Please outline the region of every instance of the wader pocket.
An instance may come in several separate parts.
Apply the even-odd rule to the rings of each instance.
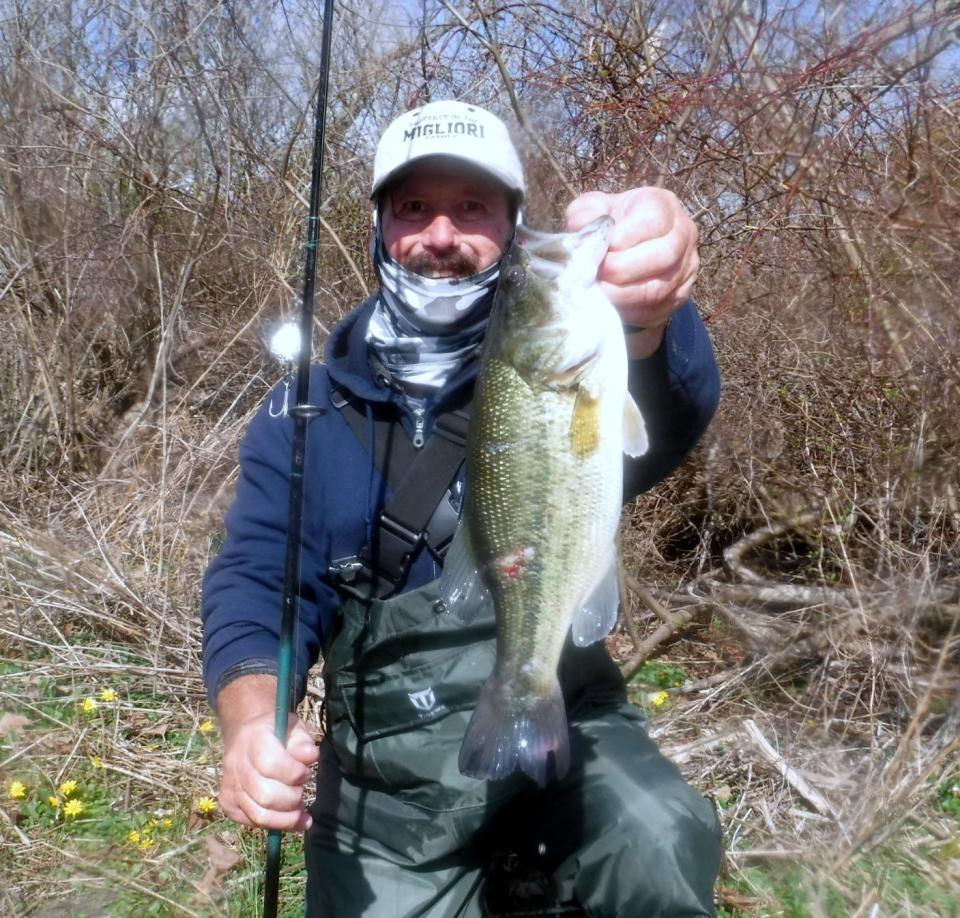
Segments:
[[[367,787],[399,794],[414,802],[438,808],[463,802],[464,795],[487,799],[485,783],[460,775],[457,762],[465,730],[482,685],[491,672],[496,658],[493,618],[465,625],[449,612],[436,612],[437,589],[435,583],[397,597],[364,605],[352,600],[344,605],[342,628],[326,655],[327,702],[329,732],[345,775]]]

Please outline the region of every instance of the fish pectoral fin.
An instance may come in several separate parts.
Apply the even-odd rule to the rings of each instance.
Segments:
[[[619,590],[616,556],[585,603],[574,615],[572,623],[572,636],[575,646],[586,646],[604,638],[616,626],[619,604]]]
[[[465,623],[473,621],[481,610],[490,605],[492,601],[489,591],[482,579],[479,566],[472,548],[467,523],[461,518],[445,558],[439,585],[440,597],[447,609],[453,612]]]
[[[627,392],[624,408],[624,426],[623,434],[624,452],[635,459],[647,453],[649,443],[644,420],[639,408],[631,395]]]
[[[570,424],[570,453],[578,459],[585,459],[596,453],[600,445],[600,401],[589,391],[587,386],[582,384],[578,387]]]

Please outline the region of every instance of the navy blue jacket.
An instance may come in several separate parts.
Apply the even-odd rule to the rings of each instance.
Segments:
[[[327,343],[324,364],[311,369],[310,401],[328,410],[310,422],[308,431],[299,626],[296,630],[295,671],[300,676],[299,695],[303,694],[307,670],[315,662],[340,603],[327,574],[331,561],[357,555],[372,535],[374,523],[389,493],[372,459],[373,424],[367,443],[361,442],[330,400],[332,384],[346,389],[367,402],[396,404],[404,428],[412,438],[413,421],[402,396],[373,374],[364,335],[375,298],[368,299],[336,326]],[[283,583],[293,423],[284,411],[285,386],[281,383],[272,391],[250,425],[239,448],[240,472],[234,503],[226,515],[226,540],[205,574],[202,601],[204,678],[212,705],[220,689],[239,675],[275,672]],[[651,448],[643,458],[625,462],[625,500],[649,488],[672,472],[696,444],[716,410],[721,384],[708,333],[690,301],[673,316],[660,349],[648,359],[630,362],[630,388],[646,423]],[[475,369],[449,382],[431,407],[433,417],[469,398]],[[424,550],[414,561],[405,589],[420,587],[440,574],[433,557]],[[425,433],[429,436],[432,419],[428,414]]]

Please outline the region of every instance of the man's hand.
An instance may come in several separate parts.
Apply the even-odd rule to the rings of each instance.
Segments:
[[[598,278],[608,296],[626,324],[643,327],[644,331],[628,335],[628,350],[632,358],[647,358],[659,347],[669,318],[689,298],[699,267],[697,227],[673,192],[653,187],[644,187],[617,194],[588,192],[575,199],[566,210],[567,231],[576,231],[601,215],[611,215],[616,222],[611,232],[609,251],[600,266]]]
[[[304,787],[311,775],[311,767],[318,759],[318,749],[300,720],[291,712],[286,746],[282,745],[274,735],[276,680],[270,676],[253,675],[239,678],[227,685],[219,694],[217,704],[220,716],[224,746],[223,772],[219,796],[220,805],[226,815],[240,824],[278,830],[302,832],[309,828],[312,820],[304,806]]]

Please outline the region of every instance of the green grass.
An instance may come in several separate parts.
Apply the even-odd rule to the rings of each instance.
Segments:
[[[865,901],[875,901],[881,915],[928,916],[932,918],[958,918],[960,907],[954,891],[942,884],[938,861],[942,858],[935,844],[915,849],[908,855],[906,845],[915,840],[903,835],[894,843],[858,858],[839,874],[833,873],[829,857],[811,858],[803,863],[766,863],[741,869],[721,878],[721,887],[743,897],[749,906],[741,907],[729,904],[736,896],[726,895],[727,903],[718,909],[719,918],[740,918],[746,914],[769,918],[847,918]],[[953,856],[960,862],[960,849]]]
[[[215,800],[220,746],[217,730],[202,704],[147,690],[134,675],[116,675],[107,680],[82,679],[36,653],[28,660],[0,659],[0,714],[22,715],[29,722],[0,736],[0,804],[9,820],[0,819],[0,870],[15,914],[25,913],[41,903],[48,908],[71,902],[80,887],[84,895],[72,910],[80,918],[88,907],[91,915],[139,918],[148,915],[253,916],[261,913],[264,832],[242,829],[224,818],[216,807],[203,814],[201,800]],[[287,837],[281,883],[281,915],[302,915],[304,877],[301,839]],[[240,856],[234,867],[210,879],[206,837]]]

